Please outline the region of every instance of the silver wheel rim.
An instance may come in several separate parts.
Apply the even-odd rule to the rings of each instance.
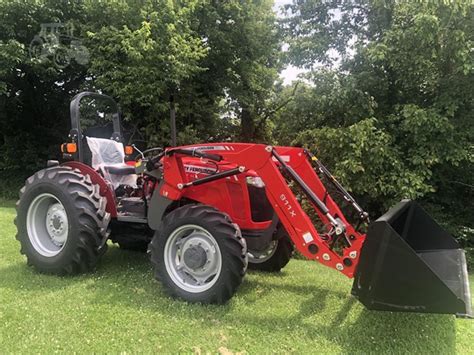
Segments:
[[[57,197],[48,193],[44,193],[37,196],[30,205],[27,212],[26,222],[28,237],[34,249],[40,254],[47,257],[52,257],[57,255],[63,248],[67,241],[69,226],[67,214],[62,204]]]
[[[180,288],[188,292],[195,293],[203,292],[211,288],[217,281],[222,269],[222,258],[219,246],[212,234],[202,227],[197,225],[188,224],[181,226],[173,231],[166,242],[164,250],[164,260],[166,269],[168,274],[174,283]],[[196,250],[204,254],[200,255],[206,262],[202,265],[192,265],[185,257],[185,253],[191,253]]]
[[[248,256],[248,261],[255,264],[262,263],[268,260],[275,254],[278,244],[278,240],[274,240],[269,243],[269,244],[267,248],[262,251],[255,251],[249,250],[247,254]]]

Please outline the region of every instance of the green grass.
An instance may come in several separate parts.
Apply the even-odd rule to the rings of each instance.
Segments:
[[[0,209],[0,353],[103,352],[207,352],[216,353],[237,352],[260,353],[280,352],[311,353],[355,352],[412,353],[474,353],[474,322],[449,316],[377,312],[367,311],[349,295],[351,282],[335,271],[307,261],[293,259],[280,275],[271,275],[249,272],[234,298],[226,306],[211,306],[193,305],[166,297],[159,283],[154,281],[146,255],[123,251],[111,246],[95,273],[74,277],[59,277],[43,275],[26,266],[25,258],[19,254],[19,245],[15,239],[14,214],[13,204],[5,202]]]

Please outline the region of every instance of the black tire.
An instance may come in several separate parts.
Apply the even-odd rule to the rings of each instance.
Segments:
[[[76,274],[94,269],[99,259],[105,252],[107,245],[101,246],[102,236],[105,235],[110,216],[105,210],[106,198],[101,196],[99,192],[99,186],[92,183],[89,176],[82,175],[79,170],[64,166],[59,166],[42,170],[27,179],[25,186],[20,191],[20,198],[17,204],[17,215],[15,222],[17,229],[16,239],[20,242],[21,248],[20,252],[26,256],[28,265],[35,267],[40,272],[64,275]],[[58,253],[53,256],[45,256],[38,251],[33,244],[28,233],[27,222],[27,215],[31,204],[37,197],[45,194],[51,195],[61,203],[67,215],[68,228],[67,239]]]
[[[118,245],[120,249],[138,252],[147,252],[149,242],[151,241],[154,231],[149,228],[148,225],[135,223],[121,222],[114,220],[110,223],[110,240]]]
[[[249,261],[248,265],[249,269],[267,272],[279,272],[287,265],[293,254],[294,250],[294,246],[287,233],[283,226],[279,225],[275,233],[276,240],[274,240],[277,244],[274,252],[269,258],[259,262],[252,262],[255,260],[249,256]],[[252,252],[249,250],[250,254]]]
[[[134,239],[126,240],[122,239],[116,243],[119,245],[120,249],[131,251],[141,252],[143,253],[147,252],[148,247],[149,243],[141,240],[132,240]]]
[[[153,265],[155,278],[162,283],[165,289],[171,296],[178,297],[190,302],[222,304],[231,298],[241,283],[247,269],[246,245],[238,227],[232,223],[228,215],[220,212],[212,207],[203,205],[186,205],[171,212],[164,218],[162,224],[149,245],[151,261]],[[165,263],[165,246],[172,233],[179,228],[188,225],[197,225],[209,232],[219,247],[222,264],[219,274],[216,274],[217,279],[210,289],[195,293],[182,289],[170,276]]]

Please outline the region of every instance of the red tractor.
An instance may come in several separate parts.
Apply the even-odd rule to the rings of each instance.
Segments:
[[[232,297],[249,267],[266,271],[278,271],[287,264],[292,254],[294,245],[301,254],[355,279],[352,292],[368,309],[456,314],[462,316],[472,316],[471,303],[464,252],[450,235],[440,227],[414,201],[404,200],[368,226],[367,235],[361,232],[349,222],[324,185],[319,175],[324,176],[355,210],[359,218],[358,226],[369,221],[368,215],[313,154],[303,148],[244,143],[214,143],[144,150],[124,145],[118,106],[109,96],[85,92],[77,95],[71,102],[71,129],[68,143],[63,144],[63,162],[49,161],[48,167],[30,177],[21,191],[17,209],[17,238],[30,264],[40,271],[58,274],[73,274],[93,269],[106,250],[109,239],[127,249],[148,250],[156,277],[171,294],[191,302],[223,303]],[[98,115],[106,122],[98,126],[81,117],[84,112],[98,112],[99,100],[107,100],[111,113]],[[303,197],[312,208],[320,223],[317,228],[300,204]],[[84,97],[91,101],[88,105],[80,105]],[[126,161],[134,155],[138,156],[134,162]]]

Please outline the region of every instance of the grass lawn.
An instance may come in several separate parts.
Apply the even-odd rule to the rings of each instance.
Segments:
[[[307,261],[293,260],[280,275],[272,275],[249,272],[234,298],[225,306],[211,306],[193,305],[166,297],[159,283],[154,281],[146,255],[123,251],[111,245],[96,272],[78,277],[58,277],[39,274],[26,265],[25,258],[19,254],[19,245],[15,238],[13,203],[3,201],[0,210],[0,353],[100,352],[196,352],[227,353],[231,352],[266,353],[272,352],[319,353],[347,352],[434,353],[474,353],[474,322],[449,316],[377,312],[367,311],[350,296],[351,281],[335,271]],[[471,289],[474,282],[471,274]]]

